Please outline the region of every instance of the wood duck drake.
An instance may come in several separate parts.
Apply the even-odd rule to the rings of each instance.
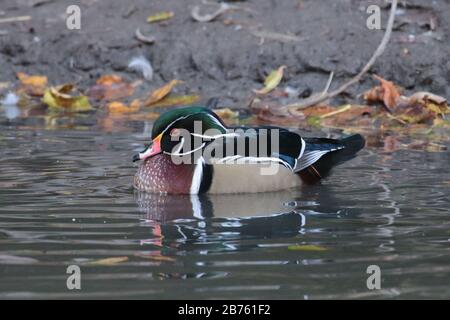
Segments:
[[[163,114],[155,121],[152,131],[152,143],[143,151],[133,157],[133,161],[142,160],[134,179],[134,185],[136,189],[150,193],[189,194],[211,193],[215,194],[232,193],[250,193],[276,191],[314,183],[327,176],[333,167],[354,157],[365,146],[364,138],[358,134],[340,140],[321,138],[302,138],[299,134],[280,127],[264,126],[255,128],[239,127],[227,127],[219,117],[209,109],[199,106],[193,106],[171,110]]]

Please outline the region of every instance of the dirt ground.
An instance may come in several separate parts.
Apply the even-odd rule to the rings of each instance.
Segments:
[[[200,93],[203,99],[221,97],[220,103],[235,106],[243,103],[253,89],[260,88],[266,74],[282,65],[288,66],[282,84],[298,88],[303,92],[308,89],[322,91],[330,72],[336,72],[332,88],[358,73],[377,47],[385,30],[369,30],[366,25],[366,8],[371,4],[379,4],[382,9],[382,27],[386,24],[389,8],[385,1],[335,0],[262,0],[232,1],[242,8],[225,13],[210,23],[201,23],[191,19],[191,8],[200,4],[202,13],[213,12],[218,6],[206,5],[200,0],[133,0],[129,1],[109,0],[56,1],[48,0],[0,0],[0,19],[19,16],[32,16],[30,21],[0,23],[0,82],[16,82],[16,72],[47,75],[51,84],[74,82],[83,88],[90,87],[100,75],[116,73],[132,80],[140,77],[127,69],[128,62],[134,56],[143,55],[151,61],[154,69],[154,79],[144,83],[140,90],[148,91],[175,78],[186,82],[175,89],[182,93]],[[446,97],[450,97],[450,24],[450,0],[409,0],[400,2],[393,35],[385,53],[377,61],[372,72],[392,81],[412,92],[426,90]],[[67,30],[65,9],[71,4],[78,4],[81,8],[81,30]],[[353,86],[344,98],[356,99],[357,95],[374,84],[370,76],[365,76],[360,85]],[[150,24],[145,21],[148,16],[163,11],[174,11],[174,17],[163,22]],[[135,38],[135,31],[138,27],[144,35],[155,36],[155,44],[146,44]]]

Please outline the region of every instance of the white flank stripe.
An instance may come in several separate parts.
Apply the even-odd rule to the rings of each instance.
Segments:
[[[205,162],[203,157],[199,158],[194,170],[194,172],[190,189],[190,194],[198,194],[201,184],[203,172],[203,166]]]

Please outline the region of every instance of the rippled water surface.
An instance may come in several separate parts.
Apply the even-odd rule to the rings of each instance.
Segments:
[[[131,161],[132,153],[141,149],[151,125],[136,121],[108,131],[108,122],[93,122],[87,117],[75,125],[68,121],[58,128],[50,119],[7,120],[2,114],[0,123],[0,298],[264,298],[283,299],[360,298],[450,298],[450,156],[449,152],[433,153],[402,151],[387,155],[376,149],[366,149],[355,159],[339,167],[321,185],[272,194],[203,197],[146,195],[134,193],[131,183],[136,167]],[[368,265],[377,265],[381,268],[382,290],[367,290]],[[67,290],[68,265],[79,265],[82,273],[81,290]]]

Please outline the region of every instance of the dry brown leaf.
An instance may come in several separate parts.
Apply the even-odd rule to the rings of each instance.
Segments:
[[[107,107],[109,112],[111,113],[118,114],[133,113],[139,111],[139,110],[141,106],[141,101],[138,99],[134,99],[130,105],[131,106],[128,106],[121,102],[113,101],[115,102],[110,102]]]
[[[99,100],[105,100],[110,101],[119,99],[127,97],[133,95],[134,91],[134,86],[131,84],[124,81],[120,76],[116,75],[103,75],[97,80],[95,85],[91,87],[88,91],[88,96],[94,99]]]
[[[413,105],[418,103],[429,110],[429,111],[433,112],[437,115],[443,117],[445,114],[450,113],[450,109],[447,103],[447,99],[437,95],[427,92],[418,92],[409,97],[408,102]]]
[[[151,95],[144,103],[145,106],[151,106],[165,98],[172,90],[174,86],[180,83],[182,83],[182,81],[176,79],[171,81],[167,84],[155,90]]]
[[[200,96],[195,94],[193,95],[187,95],[173,96],[169,96],[162,100],[152,105],[152,107],[159,107],[157,108],[164,107],[181,106],[194,104],[200,100]]]
[[[20,93],[24,92],[32,96],[43,96],[48,80],[46,76],[34,75],[28,75],[22,72],[17,72],[17,76],[21,83],[21,85],[18,91]]]
[[[400,94],[397,88],[393,82],[389,81],[386,80],[374,74],[374,78],[381,82],[382,92],[382,99],[383,101],[385,106],[391,111],[396,107]]]
[[[400,93],[398,89],[393,82],[384,79],[374,74],[374,78],[382,84],[373,88],[364,94],[364,99],[370,103],[373,102],[377,102],[381,101],[388,110],[389,111],[393,111],[397,105],[400,97]]]

